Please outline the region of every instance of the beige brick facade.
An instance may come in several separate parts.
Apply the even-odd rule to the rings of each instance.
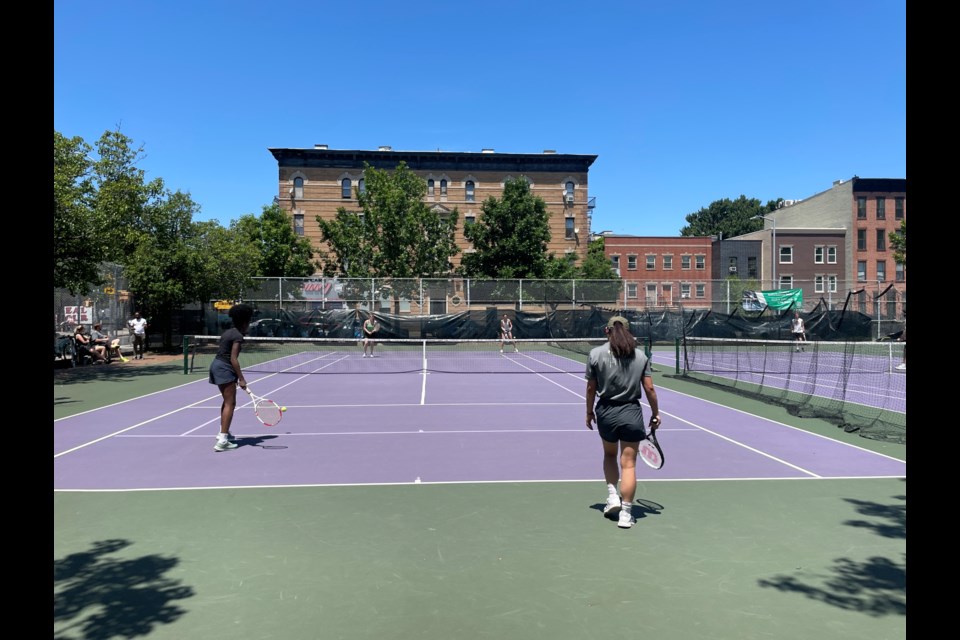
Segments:
[[[472,250],[462,233],[468,219],[480,220],[482,214],[481,204],[489,197],[501,198],[506,179],[524,176],[530,181],[532,193],[545,201],[549,213],[551,238],[547,250],[559,256],[574,253],[580,262],[585,257],[589,238],[592,201],[588,194],[588,171],[596,156],[547,153],[539,154],[507,154],[491,152],[425,152],[395,151],[383,148],[376,151],[350,150],[331,150],[320,145],[311,149],[269,149],[278,162],[278,197],[280,206],[293,216],[296,231],[310,240],[316,250],[322,245],[317,217],[327,220],[334,218],[339,207],[359,211],[356,193],[363,175],[364,162],[383,170],[393,169],[403,160],[413,172],[431,184],[425,199],[431,207],[460,212],[456,240],[461,252],[451,260],[454,266],[459,266],[463,253]],[[472,199],[468,193],[468,182],[473,184]]]

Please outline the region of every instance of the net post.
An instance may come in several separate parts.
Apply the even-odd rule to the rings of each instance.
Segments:
[[[188,366],[189,336],[184,334],[182,342],[183,354],[183,372],[186,376],[188,373]]]
[[[675,351],[676,359],[675,373],[678,377],[681,372],[680,358],[681,350],[681,338],[676,336],[675,341]]]

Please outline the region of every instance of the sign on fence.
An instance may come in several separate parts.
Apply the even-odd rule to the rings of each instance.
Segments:
[[[65,306],[64,309],[66,321],[75,324],[91,324],[93,321],[93,308],[84,306]]]

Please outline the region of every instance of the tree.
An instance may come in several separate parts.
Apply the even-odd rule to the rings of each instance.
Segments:
[[[253,286],[253,276],[256,272],[255,267],[261,259],[260,247],[250,240],[249,236],[240,229],[239,221],[233,221],[228,230],[215,221],[196,222],[196,231],[195,244],[203,262],[198,298],[202,302],[215,299],[237,300],[242,297],[243,292]]]
[[[889,239],[891,247],[894,251],[894,259],[896,263],[906,266],[906,219],[902,219],[899,230],[890,233]]]
[[[187,193],[178,192],[165,194],[162,199],[144,206],[135,226],[126,236],[133,247],[124,266],[124,272],[144,315],[151,318],[151,324],[162,333],[164,349],[172,348],[172,312],[187,303],[199,300],[208,293],[206,288],[209,284],[204,271],[207,263],[198,243],[198,228],[192,221],[192,216],[200,210]]]
[[[54,225],[53,234],[54,256],[54,287],[66,288],[73,294],[88,294],[92,284],[100,284],[99,268],[106,255],[106,248],[99,234],[104,230],[97,224],[93,211],[95,191],[92,175],[92,162],[88,156],[93,149],[79,137],[68,138],[59,132],[54,130]]]
[[[461,262],[461,270],[464,276],[506,279],[547,277],[550,261],[547,254],[547,245],[551,236],[549,229],[549,215],[546,204],[542,198],[533,195],[528,181],[524,177],[506,180],[501,198],[490,197],[481,205],[482,215],[478,221],[464,229],[464,235],[473,245],[475,252],[466,254]]]
[[[450,272],[451,260],[459,251],[454,241],[459,214],[457,208],[445,215],[429,207],[423,200],[426,194],[426,182],[407,167],[406,162],[400,162],[393,171],[380,170],[365,164],[363,190],[358,190],[356,196],[361,211],[349,211],[344,207],[339,207],[333,221],[317,217],[322,239],[330,249],[319,253],[319,260],[325,276],[341,275],[351,278],[392,278],[395,305],[399,305],[400,298],[413,296],[413,281],[404,282],[399,280],[443,275]],[[348,292],[353,297],[363,300],[374,293],[365,289]]]
[[[312,261],[314,254],[309,240],[295,234],[290,216],[278,204],[264,205],[259,219],[251,214],[244,215],[233,227],[239,233],[245,236],[247,240],[258,248],[259,256],[249,264],[251,274],[264,277],[308,277],[316,271]]]
[[[689,224],[681,228],[680,236],[709,236],[722,234],[725,239],[760,230],[763,226],[763,219],[752,219],[758,215],[765,215],[775,211],[782,199],[772,200],[763,206],[758,199],[748,199],[743,194],[736,200],[725,199],[715,201],[705,209],[701,208],[698,212],[688,214],[685,218]]]
[[[581,266],[581,276],[585,279],[595,279],[599,280],[614,279],[618,277],[605,253],[605,239],[601,236],[589,243],[587,251],[587,255]]]

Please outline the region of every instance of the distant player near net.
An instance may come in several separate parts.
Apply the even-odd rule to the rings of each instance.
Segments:
[[[591,349],[586,369],[586,427],[593,430],[592,422],[596,421],[603,448],[603,471],[608,490],[604,516],[618,515],[618,527],[629,528],[636,522],[631,512],[636,489],[636,462],[639,443],[646,438],[642,408],[639,401],[643,392],[651,408],[650,431],[654,431],[660,426],[659,407],[650,369],[650,362],[642,350],[636,349],[636,340],[629,330],[629,322],[621,316],[613,316],[605,328],[608,339],[607,343]],[[594,404],[598,395],[600,400]]]
[[[220,428],[214,450],[218,452],[236,449],[237,445],[230,431],[232,421],[236,406],[237,387],[245,389],[247,385],[239,361],[239,354],[254,311],[248,304],[239,304],[232,306],[228,313],[234,325],[224,332],[220,339],[218,351],[209,369],[209,382],[218,386],[223,399],[221,407]]]
[[[514,348],[515,352],[519,351],[514,340],[513,333],[512,335],[513,327],[512,322],[506,314],[504,314],[501,319],[500,324],[500,336],[501,342],[500,349],[500,353],[503,353],[504,346],[508,341]]]
[[[795,352],[805,351],[804,344],[806,341],[805,327],[803,319],[800,316],[799,311],[794,311],[794,316],[791,322],[791,332],[796,343]]]
[[[902,371],[906,371],[906,316],[904,313],[904,324],[903,329],[899,337],[898,336],[898,341],[904,342],[902,353],[902,362],[898,365],[897,365],[896,369]]]
[[[365,359],[369,348],[369,357],[373,358],[376,344],[375,338],[380,329],[378,321],[371,315],[364,322],[362,326],[363,336],[363,356]]]

